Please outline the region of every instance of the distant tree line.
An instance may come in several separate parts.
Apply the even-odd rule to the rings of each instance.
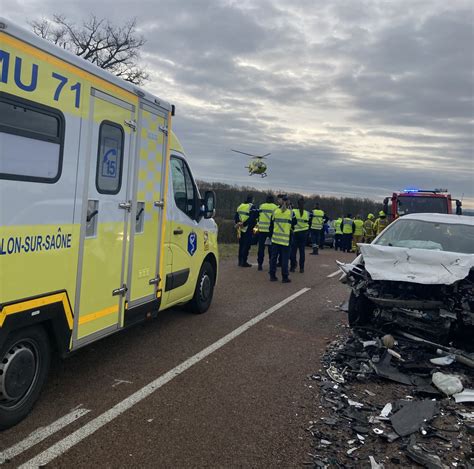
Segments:
[[[237,207],[240,203],[244,202],[248,194],[254,195],[256,206],[264,202],[268,193],[275,196],[282,191],[264,191],[252,187],[231,185],[215,182],[199,181],[199,187],[201,191],[212,190],[216,193],[217,199],[217,210],[216,216],[225,219],[233,219]],[[365,198],[335,197],[323,196],[314,194],[309,196],[305,195],[305,209],[312,210],[317,202],[325,212],[329,218],[333,219],[350,213],[354,216],[358,214],[364,217],[369,213],[375,214],[383,208],[382,201],[378,202]],[[287,194],[294,206],[302,194],[287,192]]]
[[[213,190],[216,194],[217,200],[216,217],[216,221],[219,227],[219,241],[223,243],[231,243],[237,241],[236,233],[233,221],[236,210],[239,204],[245,201],[247,195],[252,194],[255,199],[255,203],[257,206],[265,201],[267,194],[273,194],[274,196],[283,191],[266,191],[257,189],[252,187],[231,185],[217,182],[197,181],[202,195],[207,190]],[[315,194],[308,196],[304,196],[306,209],[312,210],[317,202],[331,220],[350,213],[354,216],[358,214],[365,218],[368,213],[376,214],[383,208],[382,201],[378,202],[365,198],[334,197],[330,197]],[[287,194],[294,206],[302,194],[297,193],[287,192]]]

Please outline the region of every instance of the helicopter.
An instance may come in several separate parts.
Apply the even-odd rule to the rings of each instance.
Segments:
[[[251,154],[237,150],[231,149],[231,151],[238,153],[243,154],[251,158],[249,165],[245,167],[249,170],[249,174],[250,176],[254,174],[260,175],[263,178],[267,176],[266,172],[267,166],[263,159],[265,159],[272,153],[268,153],[264,155],[257,155]]]

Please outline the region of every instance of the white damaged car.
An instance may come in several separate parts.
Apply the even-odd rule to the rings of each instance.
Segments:
[[[438,342],[467,341],[470,349],[474,347],[474,217],[440,214],[411,214],[400,218],[392,223],[370,244],[360,244],[361,255],[350,264],[338,264],[346,274],[346,280],[352,289],[348,307],[349,321],[350,326],[374,327],[383,331],[404,330]]]

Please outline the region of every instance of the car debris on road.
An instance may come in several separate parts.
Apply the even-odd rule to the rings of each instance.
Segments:
[[[384,332],[369,327],[348,328],[341,325],[343,332],[330,344],[322,360],[322,369],[309,377],[320,384],[320,420],[313,420],[308,429],[314,439],[314,467],[407,466],[415,462],[425,467],[474,467],[473,441],[474,412],[467,407],[474,392],[466,394],[467,402],[457,401],[456,396],[463,396],[463,388],[471,391],[474,386],[473,369],[457,361],[441,365],[433,363],[429,359],[438,357],[432,345],[395,334],[391,340],[383,342]],[[388,352],[394,349],[404,361],[395,358]],[[379,466],[375,466],[370,458],[376,456]],[[330,445],[322,444],[322,440],[331,441]]]
[[[328,347],[322,361],[322,368],[310,378],[320,382],[320,421],[313,421],[309,429],[314,438],[314,467],[377,467],[410,466],[414,463],[429,468],[442,469],[448,467],[474,468],[474,416],[469,407],[474,401],[474,218],[433,214],[413,214],[395,220],[370,244],[359,244],[360,254],[351,264],[337,263],[343,273],[340,280],[351,288],[350,299],[338,308],[348,313],[349,327],[343,326],[343,332]],[[333,441],[330,446],[320,445],[322,439]]]

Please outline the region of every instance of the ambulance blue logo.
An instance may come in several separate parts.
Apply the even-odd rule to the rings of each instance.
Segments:
[[[191,232],[188,237],[188,253],[192,256],[193,256],[197,249],[197,235],[195,232]]]

